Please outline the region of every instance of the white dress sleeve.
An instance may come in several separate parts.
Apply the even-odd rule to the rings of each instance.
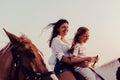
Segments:
[[[58,58],[61,62],[62,57],[64,54],[62,48],[62,44],[60,40],[58,39],[60,38],[54,38],[52,42],[51,47],[53,51],[53,52],[56,56],[56,58]]]

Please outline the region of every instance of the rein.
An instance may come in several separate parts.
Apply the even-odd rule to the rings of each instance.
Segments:
[[[101,80],[106,80],[94,70],[91,68],[90,68]]]
[[[12,75],[12,71],[14,67],[15,69],[14,73],[13,76],[14,74],[14,79],[12,80],[19,80],[19,74],[20,68],[25,76],[25,80],[44,80],[45,77],[46,79],[46,77],[51,75],[52,73],[53,75],[53,71],[42,73],[40,72],[36,73],[32,70],[33,71],[28,70],[25,66],[24,68],[24,65],[22,65],[20,58],[21,57],[19,52],[15,50],[17,49],[21,46],[19,44],[19,46],[12,48],[11,52],[12,50],[13,61],[10,69],[10,73],[8,77],[10,77],[8,79],[10,80]]]
[[[36,73],[33,71],[30,72],[28,69],[23,66],[21,67],[24,74],[25,74],[26,80],[44,80],[44,76],[45,77],[49,76],[54,73],[51,71],[52,72],[40,73]]]

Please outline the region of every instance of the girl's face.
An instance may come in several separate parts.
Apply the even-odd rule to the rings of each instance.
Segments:
[[[79,42],[82,43],[86,43],[86,42],[89,38],[89,31],[86,31],[83,35],[79,36]]]
[[[61,36],[65,36],[67,34],[68,30],[68,23],[63,23],[58,29],[59,32]]]

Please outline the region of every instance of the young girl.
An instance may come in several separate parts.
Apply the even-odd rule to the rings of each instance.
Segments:
[[[74,37],[73,41],[72,46],[69,51],[70,52],[74,53],[72,54],[74,57],[74,58],[78,57],[82,59],[82,58],[89,57],[87,56],[85,51],[86,51],[84,46],[84,42],[85,44],[86,42],[89,38],[89,29],[85,27],[80,27],[77,31]],[[83,63],[89,65],[87,66],[76,66],[74,67],[76,72],[78,72],[84,76],[86,80],[96,80],[95,74],[93,72],[89,67],[91,66],[90,63],[93,63],[98,60],[96,59],[98,58],[92,57],[89,59],[83,59],[82,63],[83,61]]]

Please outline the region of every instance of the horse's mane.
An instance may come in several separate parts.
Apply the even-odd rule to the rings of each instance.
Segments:
[[[118,59],[113,59],[113,60],[102,65],[100,67],[112,66],[113,66],[114,63],[115,65],[115,61],[116,63]]]
[[[33,42],[24,34],[23,33],[20,37],[21,42]]]
[[[12,55],[10,50],[11,46],[11,42],[10,41],[7,45],[0,50],[0,67],[1,65],[0,69],[0,80],[1,80],[1,78],[6,78],[4,77],[10,75],[8,74],[10,70],[9,68],[11,65],[12,59]],[[7,75],[4,75],[5,74]]]

